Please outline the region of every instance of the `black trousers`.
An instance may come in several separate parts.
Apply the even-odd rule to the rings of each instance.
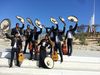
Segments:
[[[32,60],[33,58],[33,49],[35,53],[34,56],[35,61],[36,59],[37,61],[37,56],[36,45],[36,41],[31,41],[32,43],[32,49],[30,51],[30,60]]]
[[[16,48],[12,48],[11,53],[11,58],[10,63],[10,67],[12,67],[13,63],[12,65],[14,58],[16,52],[16,63],[17,61],[16,65],[19,66],[20,66],[20,64],[18,60],[18,55],[20,51],[20,49]]]
[[[30,58],[28,59],[32,60],[33,58],[33,47],[31,51],[30,49]]]
[[[61,63],[63,60],[63,55],[62,51],[61,44],[60,42],[56,43],[55,44],[55,49],[58,50],[59,50],[60,57],[61,59]]]
[[[39,67],[44,67],[45,68],[44,60],[46,56],[46,50],[44,48],[40,48],[40,52],[39,59]]]
[[[24,53],[26,53],[26,50],[27,46],[30,42],[31,41],[27,40],[25,42]]]
[[[68,56],[71,56],[72,54],[72,45],[73,39],[69,39],[68,37],[67,42],[68,52]]]

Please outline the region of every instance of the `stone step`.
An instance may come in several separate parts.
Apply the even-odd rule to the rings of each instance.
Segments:
[[[37,68],[33,69],[35,68],[7,68],[3,67],[1,68],[0,69],[0,75],[100,75],[100,71],[92,71],[86,70],[88,71],[84,70],[78,70],[76,69],[77,70],[70,69],[72,70],[66,69],[56,69],[52,68],[54,69],[49,69]]]
[[[61,63],[59,62],[61,61],[56,61],[58,62],[54,62],[54,66],[53,69],[60,70],[78,70],[91,71],[100,71],[100,63],[90,62],[80,62],[76,61],[78,62],[72,61],[65,61]],[[20,69],[21,68],[27,68],[25,69],[29,68],[34,69],[39,69],[38,65],[38,61],[25,59],[21,65]],[[0,68],[8,68],[9,66],[9,62],[10,60],[5,58],[1,58],[3,59],[0,59]],[[14,61],[13,63],[13,67],[11,68],[18,68],[14,65],[15,63]]]
[[[73,62],[85,62],[88,63],[86,62],[95,63],[100,63],[100,58],[98,57],[93,57],[79,56],[71,56],[63,55],[63,60],[67,62],[69,61],[70,63],[70,61]],[[10,59],[11,56],[9,55],[11,55],[10,52],[0,52],[0,58],[5,58]],[[24,53],[25,59],[29,59],[30,55],[29,53],[25,54]],[[60,55],[59,58],[58,60],[60,60]]]

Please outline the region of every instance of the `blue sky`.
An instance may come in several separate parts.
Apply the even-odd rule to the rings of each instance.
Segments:
[[[89,24],[89,22],[93,13],[93,0],[0,0],[0,22],[2,19],[9,18],[11,20],[11,24],[13,25],[11,25],[13,28],[18,21],[20,23],[16,18],[17,15],[21,16],[26,19],[28,17],[32,19],[34,23],[34,21],[37,17],[38,18],[40,19],[41,23],[47,26],[48,26],[48,27],[53,25],[50,21],[50,17],[53,17],[57,19],[59,23],[60,28],[62,29],[63,25],[59,19],[57,18],[60,16],[61,16],[66,20],[67,28],[70,27],[68,26],[74,23],[69,22],[67,18],[70,15],[74,15],[78,17],[79,21],[79,25],[82,24]],[[95,20],[96,18],[96,24],[100,24],[100,17],[99,13],[100,15],[100,10],[99,6],[100,4],[100,0],[95,0],[96,2],[96,15]],[[27,20],[26,22],[25,20],[26,25],[28,24]]]

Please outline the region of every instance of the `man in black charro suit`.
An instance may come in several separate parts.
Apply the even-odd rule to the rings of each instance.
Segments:
[[[56,24],[56,28],[55,29],[53,25],[50,29],[50,30],[49,32],[47,28],[46,30],[47,34],[51,37],[50,38],[54,43],[55,44],[54,49],[59,50],[60,58],[61,58],[61,62],[63,62],[63,56],[61,46],[61,41],[63,40],[62,37],[63,33],[64,34],[66,26],[64,24],[63,30],[61,31],[60,32],[58,24]]]
[[[20,64],[18,59],[18,55],[20,51],[22,48],[22,41],[18,33],[19,32],[15,32],[15,36],[9,36],[6,32],[6,37],[11,40],[11,47],[12,45],[11,54],[11,58],[10,62],[9,67],[12,67],[13,66],[13,62],[15,54],[16,52],[16,62],[17,62],[16,66],[20,67]]]
[[[67,39],[67,43],[68,51],[68,56],[71,56],[72,54],[72,47],[73,37],[74,33],[77,28],[78,25],[77,22],[75,26],[74,29],[72,25],[70,25],[69,29],[66,33],[65,40]]]
[[[12,29],[11,34],[12,35],[16,36],[15,35],[15,34],[17,31],[19,35],[22,35],[23,33],[23,31],[22,31],[24,27],[24,23],[21,28],[20,26],[19,28],[19,23],[16,23],[16,27]]]
[[[30,44],[31,39],[30,38],[30,37],[32,30],[31,30],[29,25],[27,25],[27,29],[24,31],[25,41],[24,53],[26,53],[27,45]]]
[[[37,56],[36,45],[38,42],[38,38],[39,36],[42,32],[42,28],[40,28],[40,31],[37,31],[37,28],[35,26],[33,30],[31,33],[29,39],[30,37],[30,43],[32,43],[32,50],[30,50],[30,60],[32,60],[33,56],[33,49],[35,53],[35,55],[34,59],[37,60]]]

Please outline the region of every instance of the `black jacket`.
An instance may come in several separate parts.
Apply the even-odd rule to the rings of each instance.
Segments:
[[[16,32],[20,31],[19,32],[22,36],[22,31],[24,27],[24,23],[21,28],[20,26],[18,30],[17,31],[16,27],[12,29],[11,34],[12,35],[14,35],[15,37]]]
[[[12,37],[7,34],[6,33],[6,37],[11,40],[11,46],[13,47],[15,43],[16,38],[14,37]],[[18,40],[17,38],[17,46],[18,48],[22,48],[22,41],[20,37]]]
[[[68,32],[70,31],[73,36],[77,28],[78,24],[76,23],[75,27],[72,29],[67,31],[66,33],[65,40],[66,40],[68,36]]]
[[[35,40],[38,40],[39,33],[40,35],[42,33],[42,29],[39,29],[41,30],[35,33],[32,31],[30,37],[28,38],[32,41],[33,36]]]
[[[32,32],[31,28],[29,32],[27,29],[24,31],[24,35],[27,41],[28,39],[30,42],[30,36]]]
[[[65,27],[64,25],[63,30],[64,31],[60,31],[58,25],[59,24],[56,24],[56,28],[52,30],[53,29],[49,28],[50,30],[49,32],[47,28],[46,31],[46,32],[50,37],[50,35],[53,31],[53,36],[54,37],[50,38],[53,42],[54,41],[56,40],[56,36],[59,36],[59,39],[62,40],[62,36],[64,33],[66,28]]]
[[[46,48],[48,45],[51,49],[51,51],[50,54],[52,51],[52,45],[51,45],[49,40],[47,41],[44,39],[42,39],[38,45],[38,46],[41,45],[40,48],[40,50],[46,50]],[[45,45],[43,47],[43,42],[45,42]]]

